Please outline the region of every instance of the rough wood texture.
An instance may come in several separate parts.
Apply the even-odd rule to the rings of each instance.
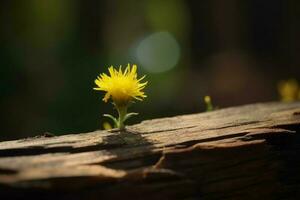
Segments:
[[[126,132],[120,133],[116,131],[101,131],[52,137],[48,134],[38,137],[6,142],[0,142],[0,195],[1,199],[39,199],[213,199],[299,199],[300,183],[300,102],[288,104],[280,103],[257,104],[217,110],[218,111],[159,119],[149,120],[133,126],[129,126]]]

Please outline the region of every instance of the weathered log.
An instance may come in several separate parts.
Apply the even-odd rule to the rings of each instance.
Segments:
[[[54,136],[47,134],[43,136],[12,141],[0,142],[0,198],[5,199],[69,199],[198,199],[300,199],[300,102],[294,103],[269,103],[249,105],[218,110],[210,112],[143,121],[142,123],[128,127],[126,131],[120,133],[116,130]]]

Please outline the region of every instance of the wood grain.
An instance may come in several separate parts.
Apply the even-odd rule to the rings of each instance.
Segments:
[[[116,130],[108,131],[99,131],[50,137],[49,133],[43,136],[12,141],[0,142],[0,196],[12,199],[23,199],[24,195],[32,199],[116,199],[237,199],[276,199],[280,198],[293,199],[299,197],[300,185],[300,134],[300,103],[280,103],[272,102],[228,108],[210,112],[143,121],[139,124],[127,127],[126,131],[121,133]]]

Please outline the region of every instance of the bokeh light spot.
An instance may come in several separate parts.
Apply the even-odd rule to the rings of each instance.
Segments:
[[[178,43],[174,37],[170,33],[166,32],[158,32],[152,34],[141,41],[138,45],[136,51],[136,55],[137,59],[141,65],[146,70],[151,73],[159,73],[167,71],[175,67],[178,62],[180,55],[180,48]]]

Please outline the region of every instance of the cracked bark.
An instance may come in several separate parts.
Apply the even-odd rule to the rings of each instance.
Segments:
[[[256,104],[223,109],[211,112],[179,116],[168,118],[150,120],[128,127],[126,132],[120,133],[116,131],[97,131],[93,132],[60,136],[54,136],[47,134],[37,137],[12,141],[0,142],[0,194],[1,198],[20,199],[26,198],[37,199],[112,199],[116,198],[125,199],[260,199],[296,199],[300,197],[300,156],[300,102],[287,104],[281,103],[272,103]]]

